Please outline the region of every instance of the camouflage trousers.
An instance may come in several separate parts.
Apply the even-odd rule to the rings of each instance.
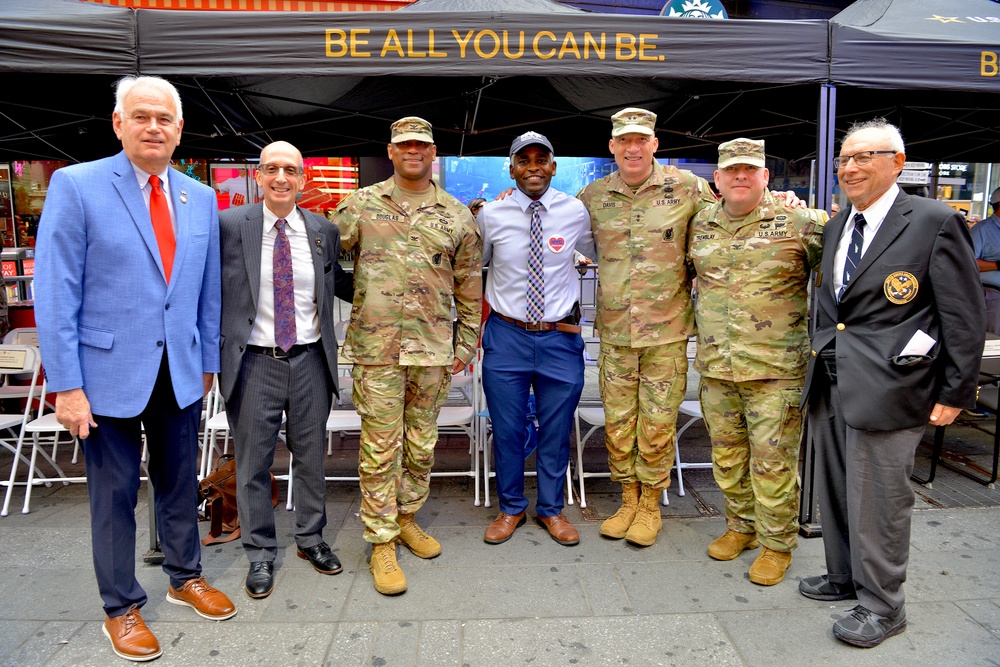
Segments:
[[[385,543],[395,539],[399,532],[397,513],[413,514],[421,508],[428,496],[430,476],[438,433],[436,422],[442,405],[447,398],[450,384],[449,368],[442,366],[421,367],[413,366],[355,364],[352,372],[354,405],[362,420],[359,456],[359,471],[361,495],[361,518],[365,526],[364,540],[373,543]]]
[[[623,483],[639,482],[657,489],[667,488],[670,483],[670,471],[674,461],[677,413],[686,391],[687,371],[686,340],[664,345],[637,348],[601,343],[599,359],[599,386],[606,417],[606,444],[612,481]]]
[[[743,533],[756,533],[764,546],[777,551],[792,551],[797,545],[799,498],[798,461],[803,420],[800,409],[803,379],[777,379],[742,382],[703,377],[699,392],[702,412],[711,438],[714,477],[725,497],[725,511],[728,529]]]

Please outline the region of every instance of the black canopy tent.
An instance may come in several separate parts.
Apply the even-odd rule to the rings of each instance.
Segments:
[[[111,83],[123,73],[159,74],[177,82],[184,98],[186,125],[178,157],[247,157],[273,138],[288,139],[312,155],[384,155],[388,122],[408,114],[433,120],[441,154],[503,154],[516,134],[530,128],[547,133],[562,154],[604,155],[611,112],[631,104],[658,112],[662,156],[714,158],[717,143],[742,134],[767,139],[769,154],[791,161],[830,156],[834,136],[853,120],[883,114],[902,125],[911,157],[920,160],[995,161],[998,121],[994,92],[1000,77],[979,76],[981,51],[995,52],[998,5],[988,0],[859,0],[832,21],[707,21],[583,13],[550,0],[499,0],[483,10],[483,0],[422,0],[398,12],[329,13],[132,10],[67,0],[7,0],[0,5],[0,80],[6,92],[0,101],[0,159],[37,158],[83,160],[105,155],[116,143],[110,128]]]
[[[0,159],[54,159],[78,161],[106,154],[114,138],[110,122],[110,110],[113,104],[112,85],[117,78],[137,72],[138,58],[134,10],[62,0],[16,0],[0,4]]]
[[[384,155],[388,123],[404,115],[421,115],[433,121],[441,154],[504,154],[514,136],[529,127],[547,133],[562,154],[601,155],[606,153],[610,114],[627,105],[645,106],[660,113],[661,155],[714,158],[716,143],[743,133],[766,138],[773,156],[794,160],[811,155],[815,141],[817,91],[827,75],[826,24],[822,21],[707,21],[587,14],[547,0],[511,0],[490,4],[490,10],[468,8],[473,0],[423,0],[395,13],[280,13],[135,10],[135,72],[166,76],[179,85],[185,105],[185,133],[177,156],[246,157],[275,138],[290,140],[311,155]],[[58,48],[45,54],[50,74],[25,76],[15,60],[0,59],[0,81],[23,91],[37,109],[68,110],[104,124],[102,128],[53,128],[46,139],[78,160],[104,155],[113,142],[108,125],[109,93],[99,75],[64,77]],[[0,157],[60,157],[25,133],[12,133],[0,115]],[[29,128],[36,118],[0,102],[0,113]]]
[[[1000,73],[1000,4],[987,0],[859,0],[830,20],[830,80],[838,88],[836,109],[839,126],[880,114],[899,124],[906,139],[908,158],[921,161],[996,162],[1000,153]]]

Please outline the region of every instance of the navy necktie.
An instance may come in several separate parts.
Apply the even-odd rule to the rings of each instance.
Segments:
[[[866,221],[862,213],[858,212],[854,217],[854,227],[844,267],[842,286],[838,294],[838,301],[839,301],[850,282],[858,265],[860,262],[864,245],[864,234],[863,229]]]

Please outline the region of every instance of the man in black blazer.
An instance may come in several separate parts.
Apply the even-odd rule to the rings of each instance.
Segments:
[[[265,598],[273,589],[277,545],[269,473],[283,416],[285,412],[287,445],[294,458],[295,519],[294,532],[299,557],[307,560],[322,574],[337,574],[343,567],[321,535],[326,522],[324,460],[325,431],[333,393],[337,392],[337,350],[333,312],[335,294],[350,303],[353,299],[353,282],[338,265],[339,229],[322,216],[296,207],[296,198],[306,182],[301,153],[287,142],[275,142],[263,148],[256,177],[265,202],[227,209],[220,214],[220,231],[222,274],[221,359],[220,386],[234,438],[238,480],[237,499],[243,545],[251,566],[244,586],[250,598]]]
[[[928,425],[949,425],[964,408],[973,408],[985,331],[983,298],[968,230],[962,216],[940,202],[903,193],[895,183],[905,161],[904,144],[897,128],[880,119],[852,126],[835,161],[839,182],[852,204],[826,224],[821,272],[816,279],[817,320],[806,384],[809,423],[816,449],[817,487],[828,574],[802,579],[798,590],[807,597],[824,601],[857,599],[858,605],[832,626],[835,637],[854,646],[872,647],[906,629],[903,588],[906,575],[914,494],[909,481],[916,449]]]

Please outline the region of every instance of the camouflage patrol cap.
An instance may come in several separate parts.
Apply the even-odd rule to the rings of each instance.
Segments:
[[[753,140],[745,138],[738,138],[724,143],[719,146],[719,157],[718,168],[723,169],[734,164],[747,164],[761,168],[765,168],[765,155],[764,150],[765,144],[763,140]]]
[[[393,123],[391,127],[391,143],[398,143],[412,140],[421,141],[433,144],[434,142],[431,123],[421,118],[413,116],[414,117],[405,117]]]
[[[653,136],[655,133],[656,114],[647,110],[639,108],[627,108],[618,112],[612,116],[613,127],[612,132],[612,137],[617,137],[624,134],[631,133],[638,133]]]

